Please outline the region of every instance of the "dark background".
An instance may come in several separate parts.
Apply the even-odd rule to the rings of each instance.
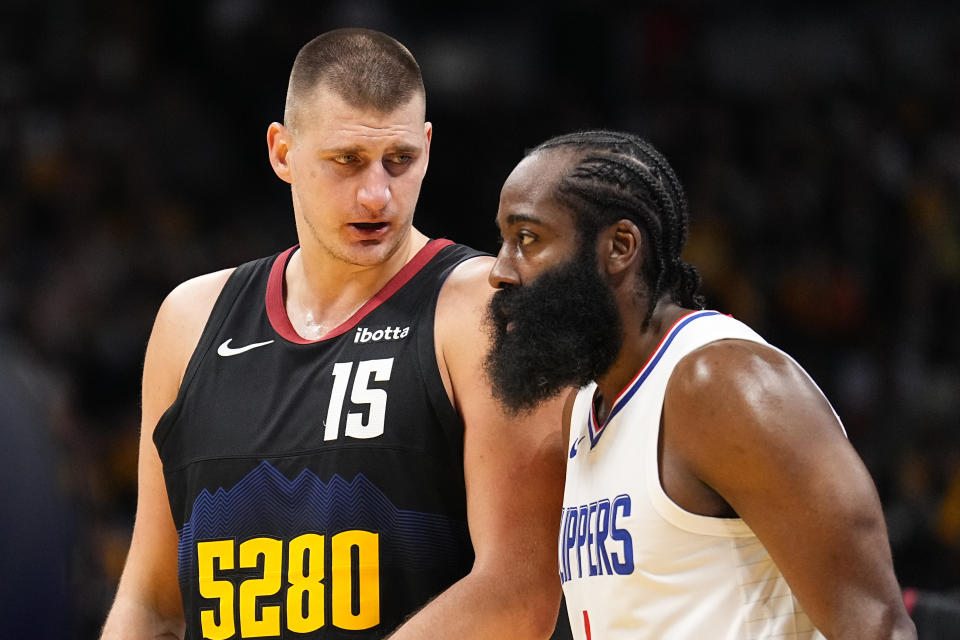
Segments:
[[[960,336],[955,315],[960,284],[960,9],[933,3],[591,2],[484,3],[480,9],[439,2],[401,3],[374,0],[292,3],[258,0],[136,3],[117,0],[3,0],[0,6],[0,434],[2,606],[13,637],[95,637],[110,604],[125,557],[134,515],[141,362],[154,315],[165,294],[181,280],[282,249],[296,242],[287,186],[274,176],[266,158],[265,126],[281,118],[287,77],[296,50],[317,33],[343,25],[384,29],[408,45],[423,67],[434,136],[431,163],[418,208],[418,224],[426,233],[496,250],[495,213],[500,185],[525,149],[556,133],[601,126],[630,130],[647,137],[666,153],[686,186],[694,219],[686,258],[701,266],[709,306],[735,315],[797,358],[829,395],[876,481],[886,513],[899,578],[903,586],[948,592],[960,586]]]

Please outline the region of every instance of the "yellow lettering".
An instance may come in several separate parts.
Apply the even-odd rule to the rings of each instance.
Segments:
[[[379,547],[379,534],[366,531],[352,530],[342,532],[332,537],[331,541],[332,573],[331,591],[332,625],[347,630],[359,630],[373,627],[380,622]],[[358,599],[355,608],[353,599],[354,571],[357,575]]]
[[[214,575],[214,561],[219,559],[219,567],[221,571],[234,569],[234,544],[232,540],[203,541],[197,544],[198,561],[199,589],[201,597],[220,600],[217,609],[201,609],[201,626],[203,637],[212,640],[226,640],[235,634],[235,624],[233,607],[234,591],[232,583],[226,580],[215,580]]]
[[[262,577],[248,579],[241,583],[239,591],[239,611],[241,635],[243,638],[266,637],[276,637],[280,635],[280,606],[263,606],[258,618],[257,598],[277,594],[282,585],[283,544],[281,540],[266,538],[253,538],[240,544],[240,556],[239,563],[241,568],[257,568],[260,556],[264,558]]]
[[[309,633],[317,630],[324,626],[324,586],[322,582],[324,578],[324,536],[316,534],[304,534],[290,541],[288,577],[289,584],[286,601],[287,617],[287,626],[290,631],[298,633]]]
[[[286,616],[286,629],[297,634],[313,633],[325,626],[328,615],[325,610],[325,536],[309,532],[290,540],[287,550],[286,578],[287,586],[283,604],[263,605],[258,600],[277,595],[283,587],[284,545],[283,540],[261,537],[248,539],[239,545],[239,561],[235,568],[235,544],[232,539],[197,542],[199,592],[203,598],[217,601],[214,606],[200,609],[202,637],[209,640],[227,640],[236,637],[238,617],[241,638],[280,637],[282,630],[282,616]],[[335,627],[346,630],[370,629],[380,623],[379,534],[367,531],[349,530],[330,537],[330,622]],[[262,565],[262,576],[244,579],[236,590],[232,581],[215,577],[216,572],[256,569]]]

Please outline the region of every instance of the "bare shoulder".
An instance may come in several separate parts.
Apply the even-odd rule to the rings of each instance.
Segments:
[[[156,361],[162,373],[175,374],[178,386],[190,357],[197,344],[210,313],[224,285],[234,269],[231,268],[198,276],[180,284],[169,293],[161,305],[156,318],[150,340],[147,357]]]
[[[802,374],[794,361],[781,352],[766,345],[748,340],[726,339],[712,342],[693,351],[680,360],[673,373],[670,384],[672,388],[688,392],[701,393],[721,390],[725,387],[748,383],[756,384],[765,381],[770,382],[785,376],[789,378]]]
[[[791,358],[784,353],[767,345],[747,340],[725,339],[702,346],[681,359],[675,368],[668,385],[667,400],[675,405],[683,405],[690,411],[705,414],[700,417],[724,418],[732,414],[760,416],[781,414],[786,408],[833,413],[825,397],[807,373]]]
[[[438,367],[445,387],[452,402],[459,412],[463,412],[462,400],[480,390],[479,382],[484,378],[475,374],[482,368],[482,363],[489,341],[484,322],[487,304],[495,290],[488,282],[488,275],[494,259],[485,255],[467,260],[455,267],[444,283],[439,295],[435,315],[435,341]]]
[[[453,307],[455,311],[457,306],[464,303],[485,303],[491,297],[495,290],[489,283],[488,277],[494,261],[494,257],[486,256],[479,256],[467,260],[456,266],[448,277],[441,290],[438,306],[440,310],[446,311],[448,307]]]
[[[227,280],[235,269],[231,268],[201,275],[182,282],[169,293],[160,311],[189,317],[194,316],[203,316],[204,322]]]
[[[435,319],[438,346],[446,357],[461,360],[473,350],[466,348],[471,345],[482,348],[486,344],[477,344],[478,339],[485,339],[484,322],[487,304],[495,290],[488,282],[488,275],[493,263],[493,259],[485,256],[468,259],[455,267],[444,283],[438,298]]]
[[[694,430],[698,424],[708,429],[711,424],[722,424],[724,430],[735,424],[745,428],[773,428],[783,424],[788,417],[793,421],[817,417],[816,423],[790,425],[796,428],[810,428],[830,422],[838,429],[839,424],[828,402],[814,382],[794,360],[782,352],[767,345],[746,340],[727,339],[713,342],[691,352],[678,363],[669,381],[665,403],[674,416],[685,416]]]
[[[784,469],[823,468],[824,461],[847,464],[853,451],[846,439],[838,418],[820,389],[792,358],[770,346],[743,340],[729,339],[708,344],[686,355],[675,368],[667,388],[663,412],[663,450],[696,477],[715,489],[743,516],[737,493],[749,480],[760,486]]]

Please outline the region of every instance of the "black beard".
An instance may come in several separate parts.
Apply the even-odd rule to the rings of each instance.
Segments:
[[[621,322],[613,292],[598,272],[596,256],[589,252],[581,252],[572,259],[546,271],[528,285],[506,287],[496,292],[488,306],[486,317],[492,343],[484,364],[495,398],[512,413],[516,414],[533,409],[538,403],[555,396],[566,388],[576,388],[597,379],[611,367],[622,345]]]

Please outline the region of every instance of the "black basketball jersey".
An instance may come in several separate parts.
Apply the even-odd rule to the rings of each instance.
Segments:
[[[284,267],[295,249],[239,266],[226,282],[188,365],[177,399],[158,422],[155,435],[179,539],[179,577],[189,638],[382,638],[430,599],[469,572],[474,557],[467,527],[462,457],[462,424],[444,389],[434,348],[434,312],[440,287],[454,266],[480,253],[446,240],[433,240],[346,323],[317,342],[304,339],[295,332],[285,312],[283,296]]]

